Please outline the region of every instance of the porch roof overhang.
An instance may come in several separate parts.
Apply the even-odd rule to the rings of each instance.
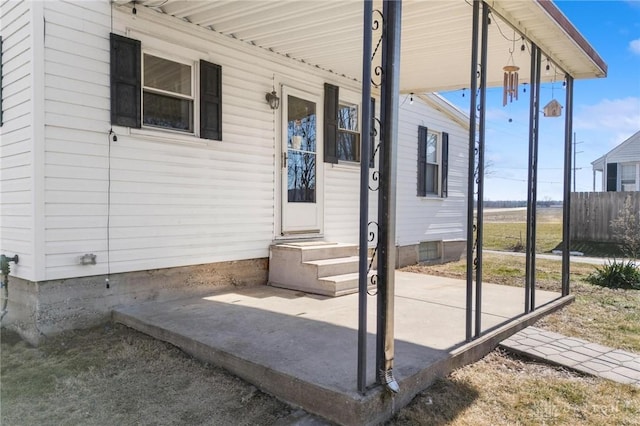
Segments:
[[[137,0],[136,3],[242,41],[356,80],[361,80],[363,1],[326,0],[313,2],[290,0],[247,0],[243,1],[223,0],[210,1],[192,0]],[[608,66],[577,30],[550,0],[490,0],[486,2],[492,9],[492,23],[489,27],[489,36],[487,86],[501,86],[503,82],[503,67],[509,59],[509,49],[513,49],[515,36],[514,62],[520,67],[520,82],[528,82],[530,61],[528,51],[521,52],[521,36],[537,45],[551,63],[551,72],[542,76],[542,81],[563,80],[565,72],[577,79],[606,77]],[[471,2],[463,0],[433,1],[405,0],[403,4],[402,25],[400,91],[404,93],[422,93],[461,89],[469,86],[471,49]],[[127,0],[112,0],[117,4],[132,3]],[[374,1],[374,7],[381,9],[381,1]]]

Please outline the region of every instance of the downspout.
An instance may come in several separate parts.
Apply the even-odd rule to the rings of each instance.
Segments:
[[[9,296],[8,291],[8,277],[10,273],[10,267],[9,263],[13,262],[18,265],[19,259],[18,255],[14,255],[13,257],[8,257],[3,254],[0,257],[0,271],[3,276],[2,283],[1,281],[0,286],[3,290],[3,299],[2,308],[0,312],[0,323],[8,311],[8,300]]]
[[[398,393],[399,386],[393,375],[394,351],[394,328],[395,266],[396,188],[398,120],[401,22],[402,18],[402,3],[398,1],[384,0],[383,5],[383,28],[384,36],[382,50],[383,81],[381,93],[381,107],[382,135],[379,172],[378,215],[379,226],[378,243],[380,248],[378,262],[376,367],[379,384],[383,384],[391,393]]]

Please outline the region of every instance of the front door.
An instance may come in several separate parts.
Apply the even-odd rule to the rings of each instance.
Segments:
[[[321,151],[322,143],[322,113],[318,96],[284,86],[283,91],[281,146],[281,181],[282,215],[281,232],[283,236],[318,235],[322,233],[323,217],[323,197],[322,188],[323,184]]]

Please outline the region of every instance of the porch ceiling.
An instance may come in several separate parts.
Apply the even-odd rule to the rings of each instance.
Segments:
[[[138,0],[137,3],[231,37],[358,80],[361,78],[362,46],[362,1],[326,0],[313,2],[290,0],[223,0],[211,1],[189,0]],[[469,86],[471,47],[471,1],[460,0],[434,1],[404,0],[403,5],[400,88],[403,93],[418,93],[458,89]],[[503,67],[509,59],[509,49],[513,48],[514,28],[528,39],[536,43],[552,61],[550,73],[544,73],[544,60],[542,80],[563,80],[563,69],[577,79],[606,77],[607,68],[605,63],[550,0],[529,0],[525,1],[493,0],[488,2],[493,9],[489,30],[488,69],[487,80],[489,86],[501,86],[503,78]],[[529,82],[529,51],[520,52],[520,36],[516,31],[514,61],[520,68],[520,82]],[[129,3],[125,0],[115,0],[117,4]],[[377,0],[373,7],[382,6]]]

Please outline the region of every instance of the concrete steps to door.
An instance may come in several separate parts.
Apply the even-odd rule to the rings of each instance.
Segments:
[[[358,292],[358,272],[359,262],[358,245],[317,241],[313,242],[287,243],[272,245],[270,249],[269,276],[269,285],[282,288],[329,296],[340,296]]]

